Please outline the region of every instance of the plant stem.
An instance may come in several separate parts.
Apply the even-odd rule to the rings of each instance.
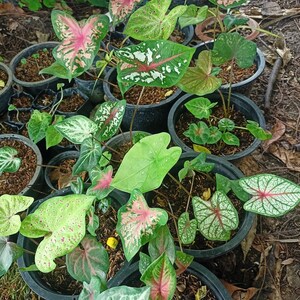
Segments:
[[[35,255],[35,252],[33,252],[24,248],[23,247],[23,251],[26,253],[33,255]]]
[[[172,179],[174,181],[178,184],[181,189],[183,189],[184,192],[189,196],[190,196],[190,192],[179,182],[181,181],[179,181],[169,172],[168,174]]]
[[[192,180],[190,190],[190,194],[189,194],[187,203],[185,212],[187,212],[189,207],[191,197],[194,183],[195,175],[194,171],[193,173]]]
[[[233,73],[234,59],[232,59],[230,67],[229,88],[227,102],[227,109],[229,112],[230,106],[230,104],[232,89]]]
[[[53,116],[55,113],[57,109],[61,103],[63,99],[63,89],[61,86],[60,90],[61,94],[60,100],[55,104],[54,104],[49,113],[50,114]]]
[[[221,98],[223,109],[225,118],[229,117],[228,116],[228,113],[225,100],[223,95],[221,91],[219,89],[217,90]]]

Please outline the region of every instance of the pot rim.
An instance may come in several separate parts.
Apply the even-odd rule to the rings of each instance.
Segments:
[[[8,79],[5,86],[0,92],[0,96],[4,94],[11,88],[13,81],[13,74],[10,68],[5,64],[1,62],[0,63],[0,69],[4,71],[8,76]]]

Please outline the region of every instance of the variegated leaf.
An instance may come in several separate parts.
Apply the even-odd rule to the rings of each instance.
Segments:
[[[100,42],[108,32],[109,18],[104,15],[91,15],[88,20],[83,20],[79,23],[68,13],[64,11],[53,10],[51,14],[52,25],[57,36],[63,42],[53,49],[53,55],[58,63],[68,70],[68,78],[69,80],[80,75],[90,68],[97,53],[100,47]]]
[[[149,298],[150,292],[150,288],[148,287],[135,288],[126,286],[116,286],[118,287],[113,287],[105,291],[98,296],[95,300],[120,300],[124,299],[129,300],[148,300]]]
[[[170,87],[176,84],[181,78],[187,69],[195,49],[169,41],[163,40],[157,40],[153,41],[146,41],[136,45],[125,47],[115,52],[116,56],[124,62],[118,66],[118,82],[122,82],[144,86]]]
[[[129,262],[139,250],[141,246],[145,244],[157,235],[157,229],[167,223],[168,217],[166,211],[158,208],[149,208],[141,192],[137,190],[133,190],[131,196],[126,205],[121,207],[118,212],[118,221],[116,230],[121,238],[125,256]]]
[[[139,271],[142,275],[148,267],[150,265],[152,261],[150,256],[146,254],[145,254],[142,252],[140,252],[139,255]]]
[[[177,267],[176,271],[176,275],[178,276],[186,270],[192,262],[194,258],[194,257],[181,251],[176,251],[176,258],[175,263]]]
[[[195,219],[190,220],[188,212],[185,212],[181,214],[178,220],[178,234],[182,244],[190,244],[195,240],[197,229],[197,220]]]
[[[83,282],[83,287],[81,292],[78,297],[78,300],[95,300],[101,293],[107,289],[106,276],[104,278],[100,278],[97,276],[92,276],[91,280],[89,283],[85,282]]]
[[[18,151],[14,148],[7,146],[5,146],[0,148],[0,175],[4,172],[10,172],[12,173],[17,171],[20,167],[21,163],[21,159],[15,156],[18,154]]]
[[[241,5],[247,2],[247,0],[208,0],[216,6],[218,5],[222,8],[226,10],[227,9],[236,7]]]
[[[96,231],[99,227],[99,218],[97,214],[95,214],[95,207],[93,206],[91,206],[87,214],[87,220],[88,218],[87,225],[87,230],[92,236],[96,237]]]
[[[244,209],[258,214],[266,216],[275,217],[281,216],[285,214],[297,206],[300,202],[300,186],[284,178],[282,178],[272,174],[260,174],[262,175],[257,175],[240,179],[239,178],[239,183],[243,190],[252,195],[251,199],[244,203]]]
[[[76,144],[81,144],[85,139],[90,137],[97,131],[98,127],[96,123],[86,117],[82,115],[76,115],[71,117],[67,118],[60,122],[54,125],[55,129],[60,132],[63,136],[73,143]]]
[[[214,240],[227,241],[230,237],[231,231],[237,228],[239,222],[238,218],[238,214],[235,208],[224,192],[216,191],[212,197],[210,201],[205,201],[198,197],[193,197],[192,201],[194,214],[196,219],[198,223],[198,228],[202,235],[209,240]]]

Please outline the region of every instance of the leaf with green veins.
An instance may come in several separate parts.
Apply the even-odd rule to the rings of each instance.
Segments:
[[[76,177],[76,181],[72,181],[70,185],[70,187],[73,193],[76,194],[83,194],[84,192],[84,183],[81,177],[77,176],[79,177]]]
[[[222,132],[218,129],[219,128],[215,126],[211,126],[210,128],[209,126],[209,137],[207,141],[207,144],[216,144],[222,137]]]
[[[244,202],[248,201],[250,199],[250,195],[245,191],[242,188],[239,183],[239,180],[231,180],[231,188],[233,192],[238,198],[240,200]]]
[[[0,236],[6,236],[16,234],[19,230],[21,225],[21,221],[20,217],[17,213],[21,212],[25,210],[33,203],[34,199],[32,197],[13,195],[9,195],[5,194],[0,197]]]
[[[184,272],[189,266],[192,262],[194,258],[194,257],[190,255],[180,251],[176,251],[176,257],[175,264],[177,267],[176,271],[176,275],[178,276]]]
[[[182,244],[190,244],[195,240],[197,229],[197,220],[195,219],[190,220],[188,211],[181,214],[178,220],[178,234]]]
[[[90,282],[93,276],[97,276],[101,278],[105,278],[105,274],[108,272],[109,266],[109,260],[108,253],[100,242],[98,242],[96,238],[89,235],[86,235],[77,247],[71,252],[66,255],[66,264],[68,272],[72,277],[78,281],[85,282]]]
[[[102,147],[100,143],[91,137],[85,139],[82,143],[80,150],[80,155],[72,169],[72,174],[75,175],[80,173],[84,171],[87,171],[97,165],[102,153]]]
[[[64,66],[60,64],[56,61],[53,64],[48,67],[41,70],[39,72],[40,76],[42,74],[47,74],[63,79],[69,79],[69,73],[68,69],[64,67]]]
[[[14,148],[7,146],[5,146],[0,148],[0,175],[4,172],[8,172],[13,173],[17,171],[20,167],[21,163],[21,159],[15,156],[18,154],[18,151]]]
[[[87,214],[87,220],[88,218],[87,225],[87,230],[92,236],[96,237],[96,232],[95,232],[99,227],[99,218],[95,213],[95,207],[93,206],[91,206]]]
[[[155,238],[151,240],[150,241],[148,245],[148,251],[152,261],[158,258],[161,254],[166,253],[172,264],[174,263],[175,259],[175,247],[173,238],[171,234],[167,225],[164,225],[157,230],[157,234]]]
[[[62,135],[70,141],[75,144],[81,144],[87,138],[93,136],[96,132],[98,128],[97,124],[88,118],[82,115],[76,115],[71,117],[67,118],[60,122],[54,125],[55,129],[59,131]]]
[[[100,294],[106,290],[107,290],[106,278],[100,278],[97,276],[92,276],[90,281],[89,283],[85,282],[83,282],[83,287],[81,292],[78,297],[78,300],[93,300],[97,298]]]
[[[149,208],[141,192],[135,189],[132,193],[130,198],[127,203],[118,210],[118,221],[116,229],[121,238],[125,256],[129,262],[139,250],[139,249],[157,235],[157,231],[159,228],[167,223],[168,217],[167,212],[158,208]]]
[[[80,242],[83,238],[86,232],[85,220],[85,216],[90,207],[93,203],[95,198],[94,196],[81,195],[70,195],[54,197],[49,199],[41,204],[35,211],[24,219],[21,226],[20,233],[25,236],[31,238],[35,238],[44,237],[37,247],[35,258],[35,264],[41,272],[47,273],[55,269],[56,265],[54,262],[55,258],[62,256],[72,251]],[[68,214],[65,213],[67,210]]]
[[[170,134],[163,132],[145,137],[133,146],[126,154],[112,182],[113,187],[125,192],[130,192],[135,189],[139,189],[143,193],[150,191],[159,187],[161,184],[164,178],[169,171],[177,162],[181,154],[182,150],[178,147],[167,148],[170,142]]]
[[[243,190],[252,196],[250,200],[244,203],[244,209],[251,212],[254,212],[261,215],[272,217],[277,217],[281,216],[285,214],[297,206],[300,202],[300,186],[286,179],[277,176],[272,174],[261,174],[256,176],[247,177],[239,179],[239,183]]]
[[[46,132],[48,128],[52,121],[52,115],[46,112],[41,112],[35,109],[31,115],[30,119],[27,124],[28,133],[30,138],[34,143],[38,143],[40,141],[46,136]]]
[[[157,40],[162,39],[167,40],[171,34],[174,30],[178,19],[186,10],[188,6],[181,5],[177,5],[176,7],[169,11],[169,7],[172,1],[170,0],[153,0],[148,2],[143,6],[133,13],[130,17],[124,30],[124,34],[129,36],[137,40],[143,41],[150,40]]]
[[[185,136],[190,138],[193,143],[200,144],[206,144],[210,134],[208,126],[203,122],[201,121],[196,124],[194,123],[190,124],[188,130],[183,133]]]
[[[130,300],[144,300],[149,299],[150,293],[150,288],[148,287],[144,287],[136,288],[124,286],[119,286],[117,287],[113,287],[101,293],[95,300],[119,300],[123,298],[123,299]]]
[[[194,98],[186,103],[185,102],[185,106],[197,119],[209,118],[212,112],[212,110],[210,110],[218,104],[217,102],[211,103],[211,102],[208,98],[200,97],[196,97],[198,98]]]
[[[151,287],[150,299],[160,299],[165,300],[172,299],[176,289],[176,273],[174,267],[165,253],[158,258],[153,262],[151,264],[146,270],[142,276],[140,280],[146,284],[146,285]]]
[[[229,14],[227,14],[223,20],[223,22],[225,26],[227,31],[236,26],[246,25],[249,20],[249,18],[241,16],[236,16]]]
[[[145,271],[151,263],[152,261],[150,256],[142,252],[140,252],[139,255],[139,273],[140,271],[141,275],[143,275]]]
[[[226,195],[224,192],[216,191],[212,197],[210,201],[205,201],[198,197],[193,197],[192,201],[194,214],[197,220],[198,224],[198,228],[202,235],[209,240],[213,240],[226,241],[230,239],[231,231],[237,228],[239,222],[238,218],[238,214],[230,199]]]
[[[119,83],[137,84],[142,86],[171,87],[178,83],[186,71],[188,67],[195,49],[174,42],[163,40],[155,40],[153,41],[146,41],[136,45],[132,45],[125,47],[115,52],[115,55],[123,62],[117,67],[118,74],[117,79]]]
[[[261,140],[266,140],[272,138],[272,134],[269,132],[260,127],[258,123],[254,121],[248,120],[247,119],[247,123],[246,127],[253,136]]]
[[[104,151],[101,156],[98,164],[100,167],[104,167],[108,165],[109,164],[112,157],[112,154],[110,152],[106,151]]]
[[[177,85],[182,90],[187,93],[194,94],[200,96],[206,95],[211,93],[218,89],[222,84],[222,80],[218,78],[212,73],[213,69],[212,66],[211,51],[205,50],[201,51],[196,62],[196,67],[189,67]]]
[[[193,5],[188,5],[186,11],[179,17],[178,22],[181,28],[183,28],[189,25],[195,25],[204,21],[206,18],[208,10],[208,6],[204,5],[206,6],[197,7],[196,5],[192,4]]]
[[[226,131],[230,131],[234,130],[235,126],[234,120],[233,122],[231,119],[226,118],[222,118],[218,123],[218,127],[220,130],[225,132]]]
[[[225,144],[235,146],[240,146],[240,142],[239,138],[235,135],[229,132],[224,132],[222,135],[222,139]]]
[[[255,43],[246,39],[236,32],[232,33],[223,33],[218,36],[214,43],[213,51],[211,51],[212,55],[212,63],[218,66],[223,64],[229,61],[234,60],[240,68],[248,68],[252,66],[254,62],[254,59],[256,55],[257,48]]]

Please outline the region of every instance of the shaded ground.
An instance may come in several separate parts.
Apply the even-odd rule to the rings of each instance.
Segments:
[[[260,172],[268,172],[285,177],[300,184],[300,87],[300,0],[278,0],[273,2],[280,7],[273,6],[269,11],[273,12],[273,16],[268,16],[268,11],[261,9],[266,1],[260,0],[253,0],[245,10],[250,15],[254,17],[268,30],[283,36],[286,42],[286,46],[290,51],[293,58],[281,69],[273,90],[270,109],[265,109],[265,96],[266,88],[274,62],[278,56],[276,50],[280,46],[273,37],[261,34],[258,40],[260,47],[267,56],[268,63],[263,74],[255,84],[249,97],[256,102],[264,112],[267,120],[267,128],[273,132],[274,139],[267,146],[266,144],[249,157],[237,163],[243,172],[248,175]],[[284,217],[275,219],[258,218],[257,227],[251,234],[248,239],[250,249],[245,258],[249,262],[248,269],[240,270],[245,276],[238,282],[231,282],[245,288],[245,292],[237,291],[233,294],[234,299],[280,300],[300,300],[300,208],[298,208]],[[0,55],[7,64],[18,51],[36,42],[55,39],[51,28],[49,11],[42,11],[35,13],[10,10],[4,10],[0,3]],[[5,286],[11,281],[0,279],[0,299],[22,299],[20,294],[14,294],[19,296],[3,298]],[[233,265],[239,264],[238,252],[228,253]],[[76,14],[83,18],[87,16],[84,6],[77,6]],[[25,299],[37,299],[36,297],[27,293]],[[250,284],[245,287],[242,281],[247,279]],[[293,8],[299,10],[289,11]]]

